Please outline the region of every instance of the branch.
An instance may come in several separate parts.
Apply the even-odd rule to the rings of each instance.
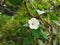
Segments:
[[[28,7],[27,2],[28,1],[24,0],[24,3],[26,10],[31,17],[36,17],[29,11]]]

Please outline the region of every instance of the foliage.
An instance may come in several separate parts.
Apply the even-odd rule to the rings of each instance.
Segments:
[[[59,37],[60,33],[60,25],[59,27],[60,23],[60,10],[59,12],[60,8],[60,0],[36,0],[30,1],[32,0],[6,0],[6,4],[10,5],[8,6],[13,6],[18,8],[18,9],[14,15],[9,16],[9,14],[4,13],[3,14],[1,10],[0,15],[0,45],[36,45],[38,42],[38,40],[43,40],[41,41],[45,43],[45,41],[48,41],[49,44],[49,38],[51,37],[48,36],[50,28],[51,28],[50,26],[50,25],[53,26],[52,28],[54,28],[51,34],[53,34],[53,38],[56,37],[54,38],[58,41],[56,41],[57,45],[60,45],[60,35]],[[34,30],[35,29],[30,29],[29,27],[28,20],[29,20],[35,16],[37,19],[37,21],[38,19],[40,24],[38,29]],[[44,14],[38,15],[38,12],[36,10],[38,9],[44,11],[49,11],[45,13]],[[27,3],[28,7],[27,8],[25,4],[27,1]],[[41,18],[38,18],[41,16],[42,17],[42,21]],[[53,7],[51,10],[50,8],[53,6]],[[8,10],[10,7],[8,8],[7,6]],[[32,16],[33,13],[34,16]],[[58,33],[53,33],[56,32]],[[26,1],[25,3],[24,2],[25,1]],[[46,23],[47,21],[47,25]]]

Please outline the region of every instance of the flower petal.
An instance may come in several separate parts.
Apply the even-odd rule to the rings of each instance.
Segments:
[[[39,26],[39,22],[36,18],[32,18],[27,22],[29,23],[29,27],[32,29],[37,29]]]

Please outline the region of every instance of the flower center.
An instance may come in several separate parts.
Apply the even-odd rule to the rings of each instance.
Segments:
[[[31,24],[34,25],[34,23]]]

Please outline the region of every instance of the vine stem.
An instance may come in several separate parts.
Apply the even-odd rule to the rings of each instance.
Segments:
[[[39,18],[43,23],[44,23],[45,29],[47,25],[48,29],[50,26],[50,30],[48,31],[50,36],[49,39],[49,43],[52,45],[54,44],[52,44],[53,42],[53,37],[52,39],[53,35],[53,32],[52,34],[53,29],[51,28],[53,28],[52,24],[51,24],[46,21],[37,13]],[[24,4],[27,12],[28,12],[29,16],[37,18],[37,17],[34,16],[30,11],[28,7],[27,1],[25,0],[24,0]],[[32,4],[30,0],[29,1],[32,7],[36,10],[37,10],[35,6]],[[46,43],[45,41],[45,45],[49,45]]]

